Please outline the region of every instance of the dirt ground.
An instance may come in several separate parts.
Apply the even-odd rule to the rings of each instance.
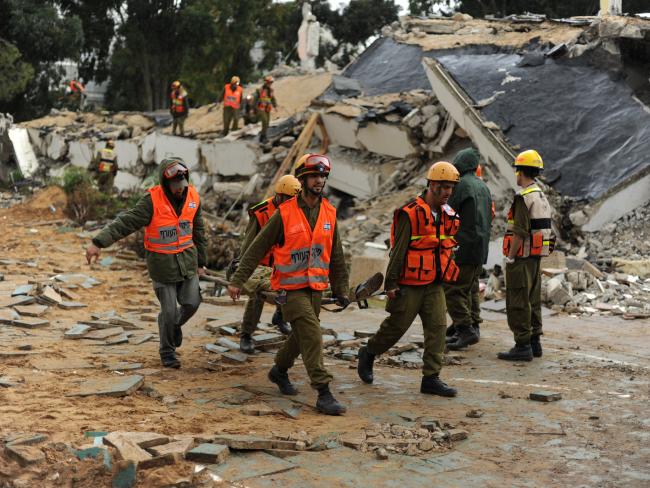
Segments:
[[[274,392],[265,376],[272,363],[272,353],[257,353],[245,365],[227,365],[202,347],[218,338],[204,326],[212,318],[237,321],[244,307],[203,304],[195,317],[184,327],[185,340],[179,351],[183,366],[179,371],[160,368],[156,338],[142,344],[99,345],[92,341],[63,339],[64,331],[92,314],[113,310],[126,317],[131,306],[155,307],[157,303],[142,263],[117,258],[117,248],[101,254],[116,258],[110,266],[86,265],[83,252],[90,238],[78,228],[64,227],[39,197],[36,204],[0,211],[1,259],[15,262],[1,265],[0,298],[10,296],[13,286],[60,273],[84,273],[102,282],[97,287],[73,290],[88,307],[72,311],[51,307],[44,317],[50,321],[49,326],[31,330],[0,324],[0,377],[10,378],[17,384],[0,390],[0,440],[19,433],[46,434],[44,462],[23,468],[0,450],[0,486],[59,486],[96,487],[111,486],[111,477],[96,460],[77,461],[68,448],[88,445],[87,431],[150,431],[168,435],[234,433],[262,435],[306,433],[310,436],[355,434],[373,422],[407,423],[415,417],[432,417],[469,432],[468,440],[456,442],[451,450],[418,457],[392,455],[384,462],[369,454],[342,447],[320,452],[307,452],[287,459],[292,468],[272,475],[249,477],[237,486],[333,487],[390,486],[556,486],[641,487],[650,484],[650,419],[648,415],[650,354],[649,321],[626,321],[611,317],[582,319],[562,315],[545,318],[544,357],[525,364],[498,362],[495,353],[512,345],[504,315],[486,312],[480,343],[457,355],[460,365],[444,367],[441,377],[460,391],[453,400],[419,394],[419,371],[378,365],[373,386],[360,383],[352,363],[327,357],[326,364],[334,375],[333,391],[349,410],[344,417],[321,416],[312,408],[316,397],[300,362],[291,372],[305,406],[296,420],[280,415],[258,417],[242,414],[242,406],[258,403],[269,395],[242,395],[247,389]],[[144,387],[126,397],[70,396],[84,380],[115,377],[139,373],[145,377]],[[375,330],[386,313],[380,307],[349,310],[340,314],[322,313],[322,324],[338,331]],[[138,472],[138,486],[176,486],[177,480],[191,476],[194,464],[184,461],[175,465]],[[551,403],[529,401],[528,394],[539,389],[562,393],[562,400]],[[109,369],[113,362],[142,363],[139,370],[117,373]],[[135,336],[158,331],[155,322],[136,321],[141,330],[132,331]],[[479,419],[465,416],[473,408],[485,412]],[[418,320],[409,333],[422,334]],[[271,309],[267,309],[262,320],[270,321]]]

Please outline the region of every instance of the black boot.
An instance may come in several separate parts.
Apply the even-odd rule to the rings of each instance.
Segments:
[[[480,323],[476,323],[472,326],[476,334],[480,341]]]
[[[240,338],[240,350],[247,354],[252,354],[255,352],[254,347],[254,343],[252,338],[250,334],[246,333],[241,333]]]
[[[283,335],[287,335],[291,334],[291,327],[290,323],[284,321],[282,315],[281,310],[278,306],[272,317],[272,324],[276,326]]]
[[[274,365],[269,372],[268,375],[269,380],[277,385],[280,390],[282,394],[287,395],[293,396],[298,394],[298,391],[289,379],[287,370],[282,370],[276,365]]]
[[[162,356],[161,357],[161,362],[163,366],[164,367],[169,368],[178,369],[182,366],[181,365],[180,361],[176,358],[175,354],[171,353],[173,354]]]
[[[373,373],[373,364],[375,359],[375,355],[370,353],[367,348],[367,346],[364,346],[359,349],[358,354],[358,363],[357,368],[358,374],[361,380],[365,383],[369,384],[373,383],[374,378]]]
[[[447,385],[442,381],[440,380],[438,375],[430,375],[428,376],[423,376],[421,384],[421,393],[437,395],[447,397],[453,397],[457,395],[457,390]]]
[[[173,339],[174,345],[177,348],[181,346],[182,345],[183,335],[181,326],[176,325],[174,329],[174,335]]]
[[[502,352],[498,353],[498,358],[503,360],[516,361],[532,361],[533,357],[532,350],[530,344],[522,345],[517,344],[507,352]]]
[[[333,396],[327,384],[325,386],[318,388],[318,397],[316,405],[317,410],[321,413],[328,415],[340,415],[346,412],[346,407],[340,404]]]
[[[470,345],[475,344],[479,341],[479,337],[475,332],[472,326],[457,326],[457,341],[447,344],[448,349],[453,350],[459,350],[464,348]]]
[[[455,325],[452,324],[451,326],[447,327],[446,332],[446,336],[449,337],[456,335],[457,332],[456,329]]]
[[[540,335],[535,335],[531,336],[531,348],[533,356],[537,358],[542,357],[543,353],[542,347],[540,339]]]

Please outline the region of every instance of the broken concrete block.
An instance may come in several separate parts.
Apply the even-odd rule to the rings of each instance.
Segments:
[[[54,132],[49,134],[46,138],[47,150],[47,157],[51,159],[56,161],[61,160],[67,155],[68,151],[68,146],[63,135],[58,134]]]
[[[78,324],[67,330],[64,334],[64,338],[69,339],[75,339],[83,337],[87,333],[91,330],[90,326],[83,324]]]
[[[15,309],[20,315],[35,317],[39,317],[46,313],[49,308],[50,307],[43,305],[34,304],[32,305],[16,306]]]
[[[110,346],[115,345],[121,344],[128,343],[129,339],[127,334],[126,333],[122,333],[122,334],[108,338],[105,340],[104,345]]]
[[[197,446],[185,454],[186,459],[197,462],[213,464],[219,464],[225,461],[230,453],[228,445],[204,443]]]
[[[234,328],[229,326],[224,325],[219,327],[218,328],[219,332],[226,335],[236,335],[238,330]]]
[[[377,459],[382,460],[387,460],[389,456],[388,451],[384,448],[380,448],[376,450],[376,455]]]
[[[13,387],[18,385],[18,382],[9,377],[5,376],[0,376],[0,387],[6,388]]]
[[[58,304],[64,301],[59,293],[55,291],[52,287],[46,286],[40,296],[40,298],[47,302],[54,304]]]
[[[584,211],[580,210],[579,210],[569,214],[569,218],[572,224],[577,227],[580,227],[587,223],[587,222],[589,218],[585,213]]]
[[[351,341],[355,339],[355,338],[352,334],[345,332],[339,332],[335,331],[335,333],[337,341],[341,342],[346,341]]]
[[[57,304],[60,308],[68,310],[82,308],[87,307],[87,305],[83,303],[71,301],[63,301]]]
[[[0,308],[0,324],[12,324],[15,319],[20,319],[20,315],[14,310],[10,308]]]
[[[23,468],[33,464],[37,464],[45,460],[45,456],[41,449],[33,446],[21,445],[11,446],[7,445],[5,448],[5,453],[10,457],[16,460]]]
[[[296,445],[296,441],[286,441],[275,439],[260,438],[255,436],[232,434],[216,434],[213,439],[214,443],[227,445],[230,449],[243,450],[254,450],[277,449],[290,449],[295,450]]]
[[[428,119],[422,129],[423,135],[426,139],[434,139],[438,133],[440,125],[441,117],[438,115],[434,115]]]
[[[587,274],[585,272],[577,271],[572,271],[567,273],[566,277],[568,282],[571,283],[572,289],[575,291],[580,291],[585,290],[588,286]]]
[[[175,464],[177,461],[177,455],[173,454],[166,454],[164,455],[151,457],[150,459],[140,461],[138,464],[138,469],[151,469]]]
[[[165,135],[158,133],[155,141],[156,145],[155,153],[157,162],[168,157],[181,157],[191,171],[198,168],[200,159],[199,156],[199,142],[195,140],[183,137],[179,137],[171,135]]]
[[[30,445],[38,444],[47,440],[48,436],[44,434],[34,434],[36,435],[29,434],[21,435],[11,439],[10,441],[7,441],[7,446]]]
[[[204,349],[209,352],[220,354],[228,351],[229,349],[225,347],[214,345],[216,344],[204,344]]]
[[[546,284],[546,293],[547,299],[553,302],[554,304],[563,306],[571,300],[572,298],[571,294],[564,288],[562,279],[558,277],[554,277],[549,280]]]
[[[186,452],[194,447],[194,440],[191,438],[187,438],[164,444],[148,448],[147,450],[155,456],[164,456],[170,454],[184,456]]]
[[[134,321],[121,317],[117,316],[113,316],[108,319],[109,323],[115,325],[120,325],[123,329],[128,330],[141,329]]]
[[[142,139],[140,148],[141,152],[141,158],[144,164],[148,165],[149,164],[156,163],[156,156],[155,152],[156,146],[156,132],[151,132],[146,136]]]
[[[449,439],[453,441],[458,441],[467,439],[468,435],[468,432],[464,430],[460,429],[451,429],[447,431]]]
[[[237,363],[245,363],[248,359],[248,355],[244,353],[236,351],[230,351],[222,353],[222,359],[230,362]]]
[[[25,284],[27,285],[20,285],[15,288],[11,295],[12,297],[16,296],[25,295],[29,295],[32,291],[34,288],[34,286],[30,284]]]
[[[94,380],[89,380],[82,383],[77,391],[67,395],[70,396],[90,396],[94,395],[105,396],[125,396],[135,391],[143,385],[144,381],[144,377],[140,375],[133,375],[116,378],[109,378]]]
[[[356,135],[358,128],[358,122],[352,118],[348,118],[334,113],[324,113],[321,116],[332,145],[337,145],[355,149],[359,149],[360,147],[356,137]]]
[[[333,335],[326,334],[322,335],[323,347],[328,347],[337,344],[337,340],[335,336]]]
[[[137,478],[136,463],[131,460],[123,460],[116,463],[113,477],[112,480],[112,488],[132,488],[136,486]]]
[[[15,326],[25,328],[31,329],[43,327],[47,326],[51,323],[47,320],[35,317],[25,317],[25,318],[14,320],[12,324]]]
[[[86,169],[89,167],[94,155],[95,147],[91,142],[87,142],[74,140],[68,144],[68,159],[72,165],[81,168]]]
[[[140,149],[137,143],[132,140],[116,140],[114,152],[115,151],[118,161],[120,169],[127,170],[132,170],[137,167],[140,156]]]
[[[132,190],[136,189],[141,185],[142,179],[139,177],[125,171],[118,170],[117,174],[114,180],[114,186],[120,191]]]
[[[226,338],[220,337],[216,342],[216,344],[234,351],[239,351],[239,344]]]
[[[135,345],[139,345],[152,339],[155,337],[154,334],[145,334],[141,335],[135,335],[130,337],[129,339],[129,343]]]
[[[357,140],[361,146],[371,152],[393,156],[397,158],[404,158],[416,152],[416,148],[410,142],[407,131],[402,127],[395,125],[370,123],[365,127],[358,129]]]
[[[241,413],[245,415],[256,416],[270,415],[275,413],[274,409],[262,403],[250,405],[245,406],[241,409]]]
[[[258,156],[256,149],[251,146],[243,140],[231,141],[220,140],[211,142],[204,142],[200,144],[201,154],[204,160],[209,174],[213,175],[232,176],[238,175],[243,176],[249,176],[254,174],[259,170],[256,164]]]
[[[285,340],[285,336],[281,334],[275,333],[265,333],[267,334],[254,335],[253,338],[256,345],[260,345],[269,344],[273,343],[274,344]]]
[[[528,396],[532,400],[542,402],[551,402],[561,400],[562,396],[561,393],[557,392],[542,391],[532,392]]]
[[[93,330],[93,331],[87,333],[84,337],[84,339],[99,340],[104,340],[110,337],[123,334],[125,330],[121,327],[112,327],[110,328]]]

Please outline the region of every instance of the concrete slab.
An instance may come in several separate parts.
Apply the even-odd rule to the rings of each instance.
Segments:
[[[15,310],[21,315],[35,317],[39,317],[46,313],[49,307],[44,305],[32,304],[33,305],[17,306],[16,305]]]
[[[68,145],[63,136],[54,132],[47,135],[45,142],[47,147],[46,152],[47,157],[56,161],[61,160],[68,154]]]
[[[416,148],[410,143],[406,130],[402,126],[385,124],[369,123],[366,127],[360,128],[358,132],[357,137],[359,144],[366,149],[371,152],[393,156],[399,158],[404,158],[416,152]]]
[[[137,167],[140,156],[140,148],[137,142],[133,140],[117,140],[115,143],[115,148],[114,150],[117,157],[119,168],[125,170],[130,170]]]
[[[74,140],[69,143],[68,150],[68,161],[74,166],[86,169],[90,164],[95,152],[95,145],[89,141],[82,141]]]
[[[191,139],[169,135],[157,134],[156,139],[156,163],[159,164],[162,159],[175,156],[183,159],[190,170],[194,170],[198,168],[200,159],[199,154],[199,142]]]
[[[39,318],[35,317],[23,317],[25,318],[18,319],[13,321],[12,325],[23,328],[33,329],[47,326],[50,324],[49,320]]]
[[[329,138],[332,144],[355,149],[360,149],[361,147],[357,139],[358,123],[353,119],[330,113],[323,113],[321,116]]]
[[[76,358],[58,359],[35,358],[30,360],[31,365],[37,370],[46,371],[59,371],[66,370],[89,369],[93,368],[93,365],[83,359]]]
[[[64,332],[64,338],[69,339],[75,339],[83,337],[87,333],[91,330],[90,326],[83,324],[78,324]]]
[[[224,463],[220,465],[209,465],[208,469],[225,480],[233,482],[284,472],[296,468],[296,465],[272,455],[261,452],[253,453],[232,453],[229,459]]]
[[[119,169],[114,181],[114,186],[118,188],[120,191],[136,189],[141,185],[142,179],[127,172]]]
[[[35,153],[30,141],[27,129],[18,127],[13,127],[8,130],[8,135],[13,147],[14,154],[16,158],[19,167],[24,177],[31,177],[38,167],[38,161]]]
[[[230,453],[229,449],[226,445],[206,443],[202,443],[185,453],[185,459],[201,463],[220,464],[226,460]]]
[[[17,461],[23,467],[34,464],[37,464],[45,460],[45,456],[41,449],[33,446],[7,446],[5,449],[6,454]]]
[[[248,176],[255,174],[258,170],[256,164],[258,157],[258,152],[254,147],[243,141],[238,140],[236,141],[225,141],[203,142],[200,145],[201,155],[204,161],[209,174],[216,174],[224,176],[233,176],[235,175]]]
[[[140,151],[142,163],[149,164],[156,163],[156,143],[157,133],[153,132],[145,136],[141,141]]]
[[[27,128],[29,140],[36,155],[38,156],[42,156],[46,155],[45,137],[41,135],[41,131],[39,129],[31,128]]]
[[[379,172],[376,167],[371,167],[365,164],[349,159],[339,151],[337,152],[335,148],[331,148],[328,154],[332,161],[332,170],[328,179],[328,185],[336,189],[360,198],[364,198],[374,194],[380,184],[380,177]]]
[[[82,383],[77,391],[68,394],[67,396],[79,396],[83,397],[96,395],[101,396],[126,396],[140,388],[144,382],[144,377],[140,375],[133,375],[116,378],[109,378],[94,380],[89,380]]]

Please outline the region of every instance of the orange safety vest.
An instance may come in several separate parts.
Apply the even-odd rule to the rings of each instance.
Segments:
[[[257,204],[250,209],[249,212],[250,218],[255,217],[261,230],[266,224],[275,211],[277,207],[274,202],[273,197]],[[260,265],[271,267],[272,263],[272,256],[273,250],[271,248],[260,262]]]
[[[71,92],[75,93],[76,92],[83,93],[85,90],[84,86],[79,82],[75,80],[71,80],[69,84],[69,89],[70,87]]]
[[[111,148],[103,148],[100,152],[100,160],[98,170],[101,173],[112,173],[114,169],[115,162],[116,156]]]
[[[235,90],[232,90],[230,84],[226,84],[224,90],[224,107],[231,107],[235,109],[240,109],[243,90],[241,86],[237,86]]]
[[[271,285],[273,290],[293,290],[307,288],[322,291],[328,288],[329,282],[329,270],[336,216],[336,210],[326,199],[322,198],[317,221],[313,231],[303,211],[298,204],[296,196],[279,206],[279,211],[283,221],[284,237],[284,243],[273,248],[273,272],[271,278]]]
[[[153,205],[153,215],[149,224],[145,227],[144,246],[148,251],[164,254],[176,254],[194,246],[193,239],[193,223],[200,201],[198,191],[191,185],[189,186],[183,208],[180,216],[177,215],[172,205],[167,198],[161,185],[157,185],[149,190]]]
[[[443,205],[438,223],[434,220],[430,207],[419,195],[415,200],[410,202],[396,211],[391,228],[391,247],[394,247],[396,238],[395,233],[400,212],[405,212],[409,219],[411,230],[410,242],[407,252],[402,272],[398,283],[406,285],[425,285],[436,281],[455,282],[460,271],[453,259],[453,250],[456,245],[455,237],[460,225],[460,219],[454,210],[448,205]]]
[[[178,114],[182,114],[186,112],[184,101],[188,93],[184,90],[172,90],[171,96],[172,112]]]
[[[264,86],[260,89],[257,107],[259,110],[271,113],[273,107],[272,102],[273,92],[271,88]]]

